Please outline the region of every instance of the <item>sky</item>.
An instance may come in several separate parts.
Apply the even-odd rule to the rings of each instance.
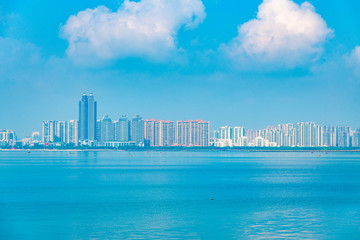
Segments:
[[[0,129],[13,129],[20,137],[30,136],[32,131],[40,131],[43,120],[69,120],[78,118],[78,103],[83,93],[93,93],[98,103],[98,119],[107,114],[114,120],[123,115],[132,116],[139,113],[143,118],[170,120],[204,119],[211,121],[212,129],[227,125],[258,129],[277,124],[310,121],[326,125],[346,125],[360,129],[360,15],[356,12],[360,7],[360,2],[353,0],[332,1],[314,0],[309,2],[284,0],[255,0],[251,1],[233,0],[140,0],[136,1],[96,0],[79,1],[11,0],[0,2]]]

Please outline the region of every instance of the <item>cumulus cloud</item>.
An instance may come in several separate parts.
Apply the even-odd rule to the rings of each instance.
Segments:
[[[89,57],[105,60],[109,60],[128,57],[145,57],[149,59],[161,60],[166,58],[173,52],[177,50],[176,41],[177,34],[180,28],[184,26],[191,29],[199,25],[206,16],[204,6],[201,0],[146,0],[136,1],[125,0],[118,10],[114,12],[104,6],[100,6],[94,9],[87,9],[78,13],[77,15],[70,17],[62,28],[62,36],[70,42],[66,54],[75,59],[85,59]]]
[[[293,67],[304,64],[307,61],[316,59],[322,52],[322,44],[331,36],[333,31],[327,27],[327,25],[320,15],[315,12],[315,8],[309,2],[305,2],[299,5],[290,0],[264,0],[258,10],[257,17],[245,23],[238,28],[238,36],[229,43],[223,47],[229,57],[241,62],[252,61],[261,64],[275,63],[273,64],[289,67]]]

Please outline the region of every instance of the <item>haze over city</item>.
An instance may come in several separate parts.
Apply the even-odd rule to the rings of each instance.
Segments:
[[[357,24],[360,18],[356,11],[360,6],[358,1],[328,1],[322,0],[310,2],[283,0],[249,1],[204,1],[196,0],[162,1],[144,0],[136,2],[128,1],[64,1],[54,4],[44,1],[14,1],[0,2],[0,98],[1,102],[0,129],[14,129],[20,137],[30,136],[32,131],[41,131],[41,121],[52,119],[61,120],[78,119],[77,103],[79,96],[85,92],[93,92],[99,102],[99,118],[107,114],[115,120],[124,114],[131,116],[139,114],[145,118],[168,119],[208,119],[214,129],[224,125],[243,126],[249,129],[261,129],[270,125],[311,121],[323,125],[350,126],[354,129],[359,127],[360,75],[360,30]]]

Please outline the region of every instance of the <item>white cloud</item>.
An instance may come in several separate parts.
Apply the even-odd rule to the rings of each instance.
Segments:
[[[258,10],[257,17],[245,23],[238,28],[238,36],[232,40],[229,44],[224,46],[226,53],[234,59],[240,62],[252,61],[258,64],[265,64],[272,63],[283,66],[292,67],[304,64],[307,61],[316,59],[322,52],[322,44],[331,36],[333,31],[327,27],[327,25],[320,15],[315,12],[315,8],[307,1],[299,5],[290,0],[264,0]]]
[[[167,57],[173,52],[177,50],[176,41],[177,33],[182,26],[189,28],[193,28],[203,21],[205,14],[204,6],[201,0],[142,0],[137,2],[126,0],[115,13],[103,5],[93,9],[87,9],[68,19],[66,24],[62,27],[62,36],[68,40],[69,44],[67,51],[68,55],[76,60],[82,60],[93,57],[104,60],[109,60],[128,57],[145,57],[150,59],[161,60]]]
[[[346,66],[352,70],[356,77],[360,76],[360,46],[356,46],[351,52],[352,53],[345,54],[344,57]]]
[[[355,67],[360,67],[360,46],[356,46],[352,51],[350,54],[345,55],[345,57],[347,61],[348,64]]]

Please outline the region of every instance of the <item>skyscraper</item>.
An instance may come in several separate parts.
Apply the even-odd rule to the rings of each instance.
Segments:
[[[94,96],[91,94],[87,95],[83,94],[81,101],[79,101],[79,139],[82,140],[95,140],[96,131],[97,111],[97,103],[94,99]]]
[[[144,137],[147,145],[150,146],[173,146],[175,141],[175,133],[174,122],[172,121],[167,121],[151,119],[150,121],[149,119],[144,121]]]
[[[222,127],[220,127],[220,139],[232,139],[233,137],[233,128],[226,126]]]
[[[354,133],[352,141],[352,147],[360,147],[360,129],[357,129]]]
[[[166,121],[162,122],[162,129],[161,127],[162,133],[162,145],[165,146],[173,146],[175,143],[175,129],[174,122],[172,121]]]
[[[68,120],[67,128],[66,133],[67,131],[67,143],[72,143],[76,145],[74,146],[77,146],[79,141],[78,134],[79,133],[78,128],[78,121],[74,120],[70,120],[69,122]]]
[[[138,145],[143,143],[144,141],[144,122],[142,118],[138,115],[136,115],[131,121],[131,134],[130,132],[131,137],[131,141],[133,141]]]
[[[209,146],[209,138],[210,126],[210,122],[201,120],[190,120],[186,121],[177,121],[176,132],[176,144],[182,146]]]
[[[345,127],[337,127],[337,132],[336,130],[337,136],[337,147],[349,147],[350,145],[350,129],[351,128],[343,126]]]
[[[296,129],[297,145],[297,146],[302,147],[311,147],[315,146],[316,132],[315,123],[311,122],[299,122],[301,123],[297,123]]]
[[[101,120],[97,120],[96,125],[96,127],[95,140],[100,142],[101,140]]]
[[[154,119],[146,119],[144,122],[144,138],[147,146],[154,146],[156,145],[155,140],[155,130],[156,122],[158,122]]]
[[[6,145],[14,141],[16,141],[16,136],[14,131],[10,130],[0,130],[0,145]]]
[[[55,142],[59,142],[66,143],[68,138],[67,131],[68,126],[68,122],[66,121],[58,121],[56,122],[55,131]]]
[[[220,127],[219,134],[219,139],[226,140],[231,140],[232,144],[236,146],[241,145],[241,140],[244,136],[245,138],[245,131],[244,127],[233,127],[223,126],[225,127]]]
[[[112,121],[108,115],[104,116],[100,122],[101,130],[100,140],[101,142],[105,142],[114,141],[115,139],[114,125]]]
[[[51,142],[55,142],[56,141],[55,136],[57,121],[43,121],[42,128],[42,142],[47,143]]]
[[[129,117],[123,116],[119,119],[120,120],[115,122],[115,140],[117,141],[126,142],[130,140],[130,122],[128,118]]]
[[[60,143],[67,144],[72,143],[76,145],[78,144],[78,132],[79,134],[78,127],[78,121],[74,120],[70,120],[72,121],[43,121],[42,128],[42,142],[47,143]]]

